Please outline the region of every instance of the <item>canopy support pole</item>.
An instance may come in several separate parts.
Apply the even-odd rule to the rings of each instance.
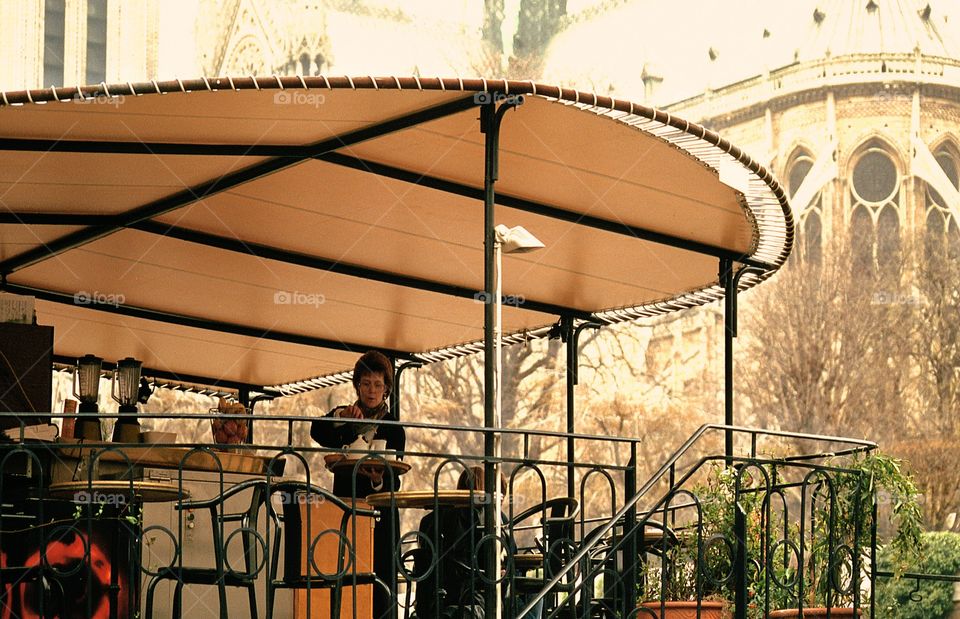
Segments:
[[[480,106],[480,129],[485,138],[484,187],[484,279],[485,283],[484,308],[484,423],[486,431],[484,438],[484,491],[495,499],[486,503],[484,511],[484,529],[487,533],[483,536],[484,592],[484,616],[499,619],[501,615],[500,540],[500,518],[502,498],[500,492],[500,430],[499,407],[500,397],[497,367],[499,359],[499,332],[495,333],[496,313],[500,303],[497,279],[499,275],[497,261],[499,250],[495,234],[495,184],[498,177],[498,159],[500,127],[505,113],[523,102],[522,97],[489,92],[476,94],[473,101]]]
[[[579,339],[583,330],[587,328],[598,329],[603,325],[595,322],[585,322],[575,326],[573,316],[562,316],[560,320],[561,338],[566,345],[566,430],[568,434],[567,441],[567,496],[576,498],[575,469],[575,440],[572,435],[576,432],[575,423],[575,387],[579,381]]]
[[[402,375],[407,368],[418,368],[422,366],[422,363],[418,361],[407,361],[399,365],[395,370],[393,391],[390,395],[390,406],[392,417],[396,420],[400,420],[400,387]]]
[[[736,329],[736,292],[732,261],[724,258],[720,260],[719,280],[724,288],[724,403],[725,407],[724,424],[731,427],[734,423],[733,408],[733,341]],[[732,430],[727,429],[725,433],[725,454],[727,467],[731,465],[734,451]]]
[[[761,275],[767,270],[751,266],[743,266],[735,271],[733,262],[727,259],[721,259],[720,264],[719,280],[724,289],[724,364],[725,398],[725,415],[724,424],[728,426],[734,425],[733,405],[734,391],[733,380],[734,376],[733,351],[733,340],[737,337],[738,329],[738,292],[740,280],[746,273]],[[725,433],[725,454],[727,467],[732,464],[733,452],[733,433],[728,429]]]

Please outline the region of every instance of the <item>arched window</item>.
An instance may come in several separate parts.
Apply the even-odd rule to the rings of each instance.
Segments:
[[[819,263],[821,258],[822,231],[822,198],[819,191],[808,204],[793,204],[794,208],[799,210],[798,221],[798,229],[800,237],[798,243],[801,259]],[[814,160],[808,153],[801,151],[792,158],[787,170],[788,194],[793,198],[813,168]]]
[[[929,183],[926,187],[925,246],[928,260],[947,257],[954,259],[960,258],[960,231],[955,213],[951,210],[942,196]],[[960,187],[960,166],[955,148],[945,145],[937,149],[935,155],[936,160],[954,188]]]
[[[854,158],[850,184],[851,202],[851,240],[856,267],[871,273],[898,278],[902,261],[900,213],[898,200],[901,181],[896,164],[888,151],[878,144],[870,144]]]

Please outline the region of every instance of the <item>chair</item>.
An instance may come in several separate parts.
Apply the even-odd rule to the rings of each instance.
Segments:
[[[374,509],[354,508],[325,489],[300,481],[283,481],[269,486],[268,506],[272,522],[277,526],[270,542],[273,549],[267,584],[267,617],[272,618],[276,594],[278,589],[330,589],[330,617],[339,619],[343,587],[369,584],[389,591],[389,587],[371,571],[358,571],[357,557],[350,528],[352,520],[358,516],[376,517],[379,513]],[[336,514],[337,528],[324,528],[324,524],[314,524],[311,519],[310,542],[304,543],[303,537],[307,532],[303,505],[322,504],[330,505]],[[322,543],[327,557],[334,556],[336,564],[334,571],[326,571],[313,560],[314,553]],[[325,549],[332,540],[335,545],[333,549]],[[283,553],[282,562],[279,555],[282,547]],[[281,506],[277,511],[276,503]]]
[[[476,564],[480,540],[483,536],[482,510],[472,507],[448,506],[442,505],[422,518],[418,530],[421,541],[420,546],[404,553],[401,558],[413,560],[411,575],[416,581],[416,618],[421,619],[452,615],[458,617],[482,616],[484,582],[476,576],[478,568]]]
[[[508,530],[510,538],[516,542],[518,530],[522,531],[530,529],[534,531],[532,542],[525,546],[518,545],[513,561],[516,569],[511,581],[513,592],[521,594],[537,593],[570,561],[576,549],[574,538],[574,524],[579,511],[579,502],[573,497],[556,497],[523,511],[510,521]],[[555,592],[573,590],[576,574],[572,574],[558,584]],[[514,612],[519,611],[523,604],[522,596],[513,595]],[[553,610],[553,602],[544,605],[546,610]]]
[[[221,619],[228,618],[227,608],[226,587],[244,587],[248,594],[250,617],[256,619],[258,615],[255,585],[257,576],[263,566],[263,560],[258,561],[257,547],[260,543],[256,536],[258,514],[266,498],[266,482],[261,480],[248,480],[230,487],[217,497],[200,501],[185,501],[176,505],[177,511],[209,509],[214,551],[214,567],[181,566],[174,564],[160,568],[148,584],[145,603],[147,619],[153,619],[153,598],[157,585],[164,580],[176,581],[173,603],[174,616],[179,617],[182,612],[182,590],[185,585],[208,585],[217,587],[219,599],[219,612]],[[237,533],[223,531],[226,523],[239,523],[238,531],[243,544],[244,560],[243,570],[239,570],[225,560],[228,544]],[[248,491],[251,495],[244,510],[237,512],[224,512],[226,501]]]

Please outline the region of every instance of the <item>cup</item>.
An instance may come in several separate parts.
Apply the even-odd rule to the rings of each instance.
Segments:
[[[380,452],[387,450],[387,441],[382,439],[373,440],[370,444],[370,450]]]

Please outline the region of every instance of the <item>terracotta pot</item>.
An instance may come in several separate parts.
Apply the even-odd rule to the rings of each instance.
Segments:
[[[768,619],[799,619],[801,616],[799,610],[795,609],[773,610],[768,615]],[[862,611],[851,608],[830,608],[830,618],[858,617],[862,615]],[[803,619],[825,619],[827,616],[827,608],[804,608],[802,612]]]
[[[659,601],[646,601],[639,604],[641,608],[649,609],[653,614],[640,610],[635,617],[639,619],[686,619],[697,619],[697,601],[669,601],[664,604],[664,616],[660,617],[661,605]],[[731,614],[724,609],[726,605],[722,602],[712,601],[702,601],[699,619],[728,619]]]

